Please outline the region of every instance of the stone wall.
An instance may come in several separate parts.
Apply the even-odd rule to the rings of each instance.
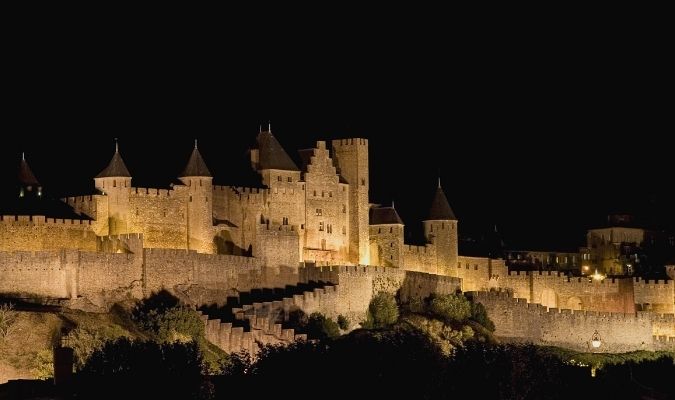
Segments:
[[[645,280],[638,278],[634,278],[633,282],[634,300],[636,306],[639,310],[652,311],[662,313],[675,313],[675,281],[671,280]]]
[[[506,292],[472,292],[474,300],[483,304],[496,327],[495,335],[506,340],[532,342],[536,344],[558,346],[580,351],[615,352],[624,352],[638,350],[650,350],[675,349],[675,336],[672,331],[665,328],[675,320],[672,314],[658,314],[642,312],[632,313],[618,313],[579,311],[553,308],[549,309],[541,305],[528,303],[525,299],[516,299]],[[594,350],[590,343],[596,330],[602,342],[600,348]]]
[[[403,245],[403,267],[405,270],[422,272],[436,274],[438,273],[436,251],[435,245],[428,244],[423,246],[407,245]]]
[[[91,221],[87,220],[58,219],[46,218],[42,216],[0,216],[0,251],[35,251],[56,250],[64,248],[69,249],[79,249],[91,251],[96,251],[96,236],[93,230]]]

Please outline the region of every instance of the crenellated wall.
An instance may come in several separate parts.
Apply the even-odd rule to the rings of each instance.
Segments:
[[[622,352],[640,350],[652,350],[675,349],[675,332],[666,328],[675,321],[672,314],[661,314],[641,312],[633,313],[617,313],[586,311],[576,311],[567,309],[547,308],[541,305],[529,303],[524,299],[518,299],[505,292],[481,292],[472,292],[474,301],[482,303],[486,308],[496,327],[495,335],[506,340],[527,341],[537,344],[558,346],[580,351],[615,352]],[[595,351],[590,344],[596,330],[603,344]]]
[[[88,220],[58,219],[46,218],[42,216],[0,216],[0,251],[39,251],[64,249],[80,249],[90,251],[96,251],[96,235],[92,228],[92,222]]]

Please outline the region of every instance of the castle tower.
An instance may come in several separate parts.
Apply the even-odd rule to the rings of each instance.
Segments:
[[[251,161],[254,169],[260,173],[262,177],[263,184],[269,187],[276,186],[282,184],[298,182],[300,178],[300,170],[278,141],[272,134],[270,125],[266,131],[262,131],[258,134],[257,139],[258,149],[251,149]]]
[[[103,195],[107,196],[108,206],[108,234],[113,235],[128,233],[131,225],[130,220],[130,206],[131,176],[119,152],[119,147],[117,143],[115,145],[115,152],[108,166],[94,178],[95,186]]]
[[[368,152],[368,140],[360,138],[352,138],[332,140],[333,157],[336,162],[340,175],[349,183],[349,224],[350,240],[349,253],[351,262],[361,264],[370,264],[369,245],[369,175]]]
[[[22,198],[30,196],[40,198],[42,195],[42,187],[36,178],[28,164],[25,158],[25,154],[23,152],[17,176],[19,195]]]
[[[186,167],[178,177],[184,185],[188,187],[187,210],[187,242],[189,250],[195,250],[202,253],[214,253],[213,208],[212,199],[213,193],[212,176],[205,163],[198,149],[196,139],[195,145]]]
[[[370,250],[371,264],[392,267],[403,267],[403,258],[402,254],[404,243],[404,224],[393,205],[389,207],[370,208]]]
[[[433,200],[428,218],[423,221],[425,238],[429,243],[433,243],[436,247],[437,257],[437,270],[439,274],[444,274],[449,271],[456,271],[458,259],[458,222],[450,206],[441,186],[439,177],[437,190]]]

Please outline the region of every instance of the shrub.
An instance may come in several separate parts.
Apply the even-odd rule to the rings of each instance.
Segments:
[[[484,306],[480,303],[471,303],[471,316],[470,318],[474,321],[478,323],[491,332],[495,332],[495,327],[494,323],[490,319]]]
[[[36,379],[43,380],[51,379],[53,376],[54,367],[53,360],[53,355],[52,350],[48,349],[44,349],[37,353],[32,365],[31,372]]]
[[[204,325],[198,313],[194,310],[186,306],[180,305],[177,299],[168,293],[163,291],[154,295],[147,299],[139,303],[132,313],[132,318],[139,328],[153,336],[156,341],[160,343],[181,342],[185,343],[194,340],[201,341],[204,336]]]
[[[0,304],[0,339],[4,340],[10,334],[18,316],[17,312],[16,312],[12,303],[6,303],[4,304]]]
[[[348,318],[340,314],[337,319],[337,323],[340,329],[344,330],[348,330],[349,328],[350,322]]]
[[[315,312],[310,315],[307,325],[307,332],[309,337],[314,338],[320,339],[331,338],[339,336],[339,329],[338,324],[331,319],[327,318],[321,313]]]
[[[384,328],[396,322],[399,316],[399,311],[394,296],[385,292],[380,292],[371,300],[368,311],[367,319],[363,325],[366,328]]]
[[[448,322],[462,322],[469,318],[471,314],[471,303],[461,294],[450,294],[446,295],[439,295],[432,298],[430,305],[430,312],[434,315]]]

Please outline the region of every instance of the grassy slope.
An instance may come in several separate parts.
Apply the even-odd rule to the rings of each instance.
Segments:
[[[66,310],[60,313],[50,312],[18,312],[18,318],[14,329],[4,342],[0,342],[0,385],[10,379],[31,379],[35,377],[32,370],[39,352],[51,351],[52,346],[58,343],[62,328],[69,330],[79,327],[98,332],[106,336],[117,336],[122,335],[134,338],[143,336],[128,319],[124,313],[115,311],[105,314],[88,313],[75,310]]]

